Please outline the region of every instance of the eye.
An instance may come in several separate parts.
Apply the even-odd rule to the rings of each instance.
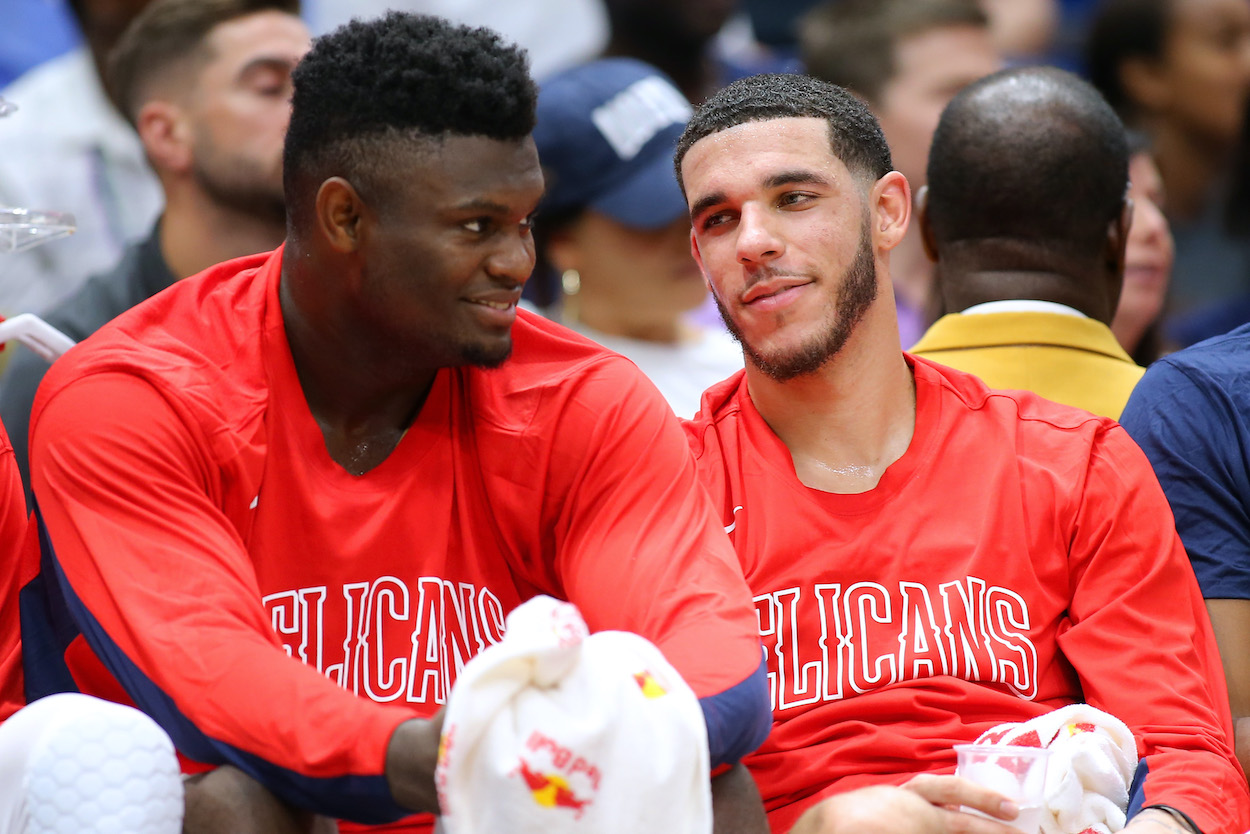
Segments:
[[[473,233],[478,234],[486,232],[489,228],[490,222],[489,218],[483,217],[479,217],[465,221],[461,224],[464,229]]]
[[[778,201],[778,205],[784,207],[801,205],[813,199],[813,195],[805,192],[799,192],[787,192],[780,197]]]
[[[525,217],[520,224],[522,230],[528,231],[533,229],[535,221],[536,212],[534,212]]]
[[[705,216],[699,224],[701,230],[710,230],[723,225],[732,219],[730,212],[717,212]]]

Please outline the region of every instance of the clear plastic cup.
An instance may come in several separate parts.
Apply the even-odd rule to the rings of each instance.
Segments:
[[[999,793],[1014,802],[1020,808],[1016,820],[1002,822],[1026,834],[1038,834],[1045,805],[1045,781],[1047,761],[1051,751],[1045,748],[967,744],[954,745],[957,755],[956,775]],[[975,810],[965,807],[964,811],[984,816]]]

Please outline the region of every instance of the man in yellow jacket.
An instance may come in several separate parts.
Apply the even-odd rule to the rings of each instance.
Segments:
[[[1124,127],[1097,91],[1073,75],[1056,70],[1046,73],[1046,83],[1022,88],[1010,75],[957,96],[943,113],[930,154],[927,188],[918,197],[923,239],[936,268],[937,283],[947,311],[912,348],[913,353],[980,376],[992,387],[1030,390],[1053,400],[1117,419],[1143,371],[1118,344],[1109,326],[1120,294],[1132,204],[1126,197],[1127,174]]]

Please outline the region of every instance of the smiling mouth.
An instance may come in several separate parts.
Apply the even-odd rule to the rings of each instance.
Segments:
[[[494,310],[505,311],[516,306],[514,302],[500,302],[481,300],[469,300],[469,303],[475,304],[487,307]]]

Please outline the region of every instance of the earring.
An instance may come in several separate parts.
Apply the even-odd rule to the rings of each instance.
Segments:
[[[561,322],[570,326],[577,322],[579,312],[577,300],[577,296],[581,289],[579,272],[575,269],[565,269],[561,275],[561,285],[563,292],[559,317]]]

